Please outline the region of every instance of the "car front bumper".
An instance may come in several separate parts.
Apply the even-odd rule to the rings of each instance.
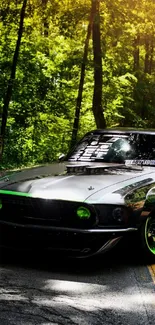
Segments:
[[[135,228],[98,228],[84,229],[74,228],[60,227],[37,225],[25,224],[27,225],[12,223],[14,222],[7,222],[0,220],[0,246],[8,247],[18,249],[45,249],[62,252],[67,254],[71,256],[82,257],[90,256],[104,252],[110,249],[127,233],[132,233],[138,230]]]

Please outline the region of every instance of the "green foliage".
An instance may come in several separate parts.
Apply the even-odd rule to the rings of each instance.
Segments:
[[[57,1],[29,0],[26,11],[26,16],[24,22],[24,28],[12,98],[9,109],[3,164],[8,166],[33,164],[49,162],[57,158],[61,152],[67,152],[70,142],[79,83],[81,64],[91,4],[91,0],[67,0]],[[155,58],[154,54],[155,34],[154,2],[141,0],[134,1],[128,0],[116,0],[112,1],[106,0],[101,2],[100,10],[101,22],[101,32],[103,75],[103,106],[108,127],[117,126],[155,127]],[[2,114],[3,99],[5,95],[17,38],[22,0],[0,1],[0,111]],[[83,97],[78,138],[88,131],[96,128],[92,109],[93,85],[93,63],[92,42],[90,42]]]

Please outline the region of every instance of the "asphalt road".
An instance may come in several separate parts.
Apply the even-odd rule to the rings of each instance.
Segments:
[[[0,325],[62,325],[66,324],[71,325],[101,325],[109,325],[113,324],[117,325],[127,325],[131,324],[136,325],[155,325],[155,286],[148,269],[147,265],[143,264],[143,259],[134,251],[134,247],[129,249],[123,243],[123,248],[118,246],[114,251],[100,257],[87,260],[71,260],[64,258],[52,257],[51,254],[42,252],[37,256],[37,253],[11,252],[6,256],[1,254],[0,259]]]

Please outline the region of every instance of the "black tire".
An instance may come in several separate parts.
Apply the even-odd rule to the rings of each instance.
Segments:
[[[142,252],[143,253],[145,258],[147,258],[147,261],[151,261],[150,262],[154,260],[155,262],[155,217],[150,215],[145,221],[142,225],[140,229],[140,238],[141,242]]]

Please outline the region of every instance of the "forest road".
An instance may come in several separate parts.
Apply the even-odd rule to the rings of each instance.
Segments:
[[[134,251],[134,247],[129,248],[125,242],[112,251],[104,255],[85,260],[81,259],[73,260],[58,256],[54,257],[51,253],[38,252],[38,255],[31,252],[8,252],[5,256],[1,252],[0,261],[0,325],[91,325],[109,325],[113,324],[118,325],[130,324],[137,325],[155,325],[155,285],[148,266],[144,264],[142,259]]]

